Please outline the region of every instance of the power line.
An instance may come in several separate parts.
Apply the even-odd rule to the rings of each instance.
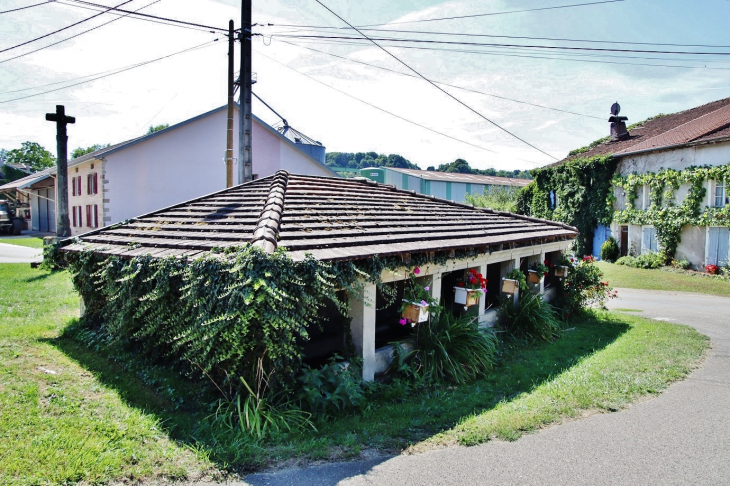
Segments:
[[[99,16],[113,9],[115,7],[110,7],[105,11],[87,18],[52,32],[8,48],[0,50],[0,54],[1,53],[23,46],[55,34],[90,20]],[[134,0],[127,0],[118,5],[118,7],[129,3]]]
[[[164,56],[118,69],[110,73],[98,76],[88,80],[79,82],[58,88],[42,92],[16,98],[8,100],[0,101],[0,104],[10,103],[11,102],[29,98],[62,90],[90,82],[124,72],[153,63],[162,60],[181,54],[189,52],[209,46],[219,40],[217,37],[216,39]]]
[[[557,161],[558,159],[528,142],[499,125],[459,99],[427,78],[403,61],[353,26],[343,18],[337,14],[319,0],[314,0],[342,21],[357,31],[361,35],[369,40],[376,46],[397,61],[406,67],[419,77],[430,84],[437,89],[483,119],[511,136],[538,151]]]
[[[87,30],[61,40],[51,44],[45,46],[19,55],[11,58],[0,61],[0,64],[23,57],[59,44],[84,34],[92,31],[116,21],[129,15],[130,14],[125,14]],[[137,11],[141,10],[161,1],[162,0],[156,0],[151,3],[147,5],[140,7]]]
[[[661,60],[679,62],[703,62],[726,63],[730,61],[710,60],[674,59],[634,56],[613,56],[606,54],[554,53],[557,55],[570,56],[572,57],[553,57],[533,55],[525,55],[522,53],[543,52],[541,51],[527,48],[508,53],[485,50],[450,49],[444,48],[409,46],[393,44],[388,44],[392,47],[403,49],[430,50],[433,51],[491,55],[506,57],[516,57],[540,59],[582,62],[636,66],[660,67],[694,69],[727,70],[730,68],[715,68],[706,66],[676,65],[640,63],[617,62],[580,59],[572,56],[595,57],[627,59],[646,59]],[[301,42],[307,42],[319,44],[349,45],[362,47],[366,39],[355,38],[351,41],[297,39]],[[286,41],[280,40],[280,42],[286,43]]]
[[[602,120],[605,118],[570,111],[546,106],[487,93],[470,88],[455,85],[438,81],[434,81],[435,83],[446,86],[467,91],[508,101],[527,105],[540,108],[569,114]],[[375,68],[396,74],[413,78],[417,78],[417,76],[376,65],[319,50],[285,41],[280,41],[293,46],[327,55],[355,63]]]
[[[23,7],[13,9],[4,11],[0,11],[0,14],[4,14],[8,13],[22,10],[27,9],[38,6],[44,5],[49,3],[53,3],[54,0],[51,0],[39,3],[38,3]]]
[[[519,48],[577,51],[606,52],[641,53],[658,54],[695,55],[704,55],[729,56],[730,52],[699,52],[626,49],[587,47],[534,45],[514,44],[492,43],[484,43],[457,41],[445,41],[418,39],[396,38],[372,38],[367,36],[358,30],[360,34],[372,42],[378,41],[385,42],[402,42],[435,44],[458,45],[481,47],[496,47]],[[311,35],[298,35],[278,34],[277,37],[292,38],[302,38],[356,40],[361,39],[357,37],[339,36]]]
[[[694,47],[717,48],[730,48],[730,45],[687,44],[665,43],[638,42],[634,41],[618,41],[587,39],[562,38],[544,37],[517,36],[485,34],[433,31],[419,31],[409,30],[387,29],[361,28],[362,31],[387,32],[413,34],[443,35],[452,36],[499,38],[558,41],[563,42],[574,42],[597,43],[610,44],[633,45],[667,46],[676,47]],[[266,24],[270,26],[295,27],[301,30],[351,30],[350,28],[344,27],[320,26],[301,26],[294,24]]]
[[[386,25],[391,25],[409,23],[417,23],[437,21],[481,17],[520,13],[549,10],[586,6],[621,2],[625,0],[605,0],[603,1],[591,2],[587,3],[573,4],[528,9],[497,12],[448,17],[425,19],[409,21],[391,22],[376,24],[371,24],[365,25],[362,27],[372,27]]]
[[[147,14],[139,13],[135,11],[131,11],[118,8],[119,6],[111,8],[111,10],[127,14],[131,14],[136,17],[141,17],[158,20],[194,27],[202,28],[225,33],[228,34],[228,28],[221,28],[185,21]],[[82,0],[69,0],[75,3],[101,8],[108,8],[103,5],[89,2]]]
[[[356,97],[348,93],[323,82],[307,74],[293,68],[270,57],[256,50],[258,56],[259,55],[273,62],[310,79],[345,96],[346,96],[370,107],[418,127],[458,142],[492,153],[498,153],[492,150],[452,136],[428,127],[406,118],[373,104]]]

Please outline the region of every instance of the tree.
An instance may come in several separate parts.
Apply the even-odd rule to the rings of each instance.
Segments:
[[[4,149],[0,149],[0,166],[2,166],[6,161],[8,151]]]
[[[169,127],[170,125],[166,123],[165,124],[161,124],[156,126],[150,126],[147,135],[163,130]]]
[[[434,166],[430,166],[425,170],[430,171],[434,171],[436,170]]]
[[[55,164],[55,159],[52,154],[39,144],[35,142],[26,141],[21,144],[21,148],[7,151],[6,163],[22,165],[27,166],[31,171],[36,172],[51,167]]]
[[[95,144],[86,148],[82,148],[80,147],[72,151],[71,155],[71,159],[77,158],[87,154],[110,146],[110,144]]]

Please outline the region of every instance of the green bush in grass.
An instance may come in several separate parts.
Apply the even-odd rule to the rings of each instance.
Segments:
[[[601,248],[601,258],[603,261],[612,262],[616,261],[619,257],[620,252],[618,244],[615,238],[609,237],[603,244]]]

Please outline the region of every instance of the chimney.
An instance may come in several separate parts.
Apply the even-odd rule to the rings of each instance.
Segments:
[[[620,105],[616,101],[611,108],[611,116],[608,121],[611,123],[610,134],[611,141],[619,141],[629,139],[630,135],[626,127],[625,121],[628,120],[628,117],[618,115],[620,111]]]

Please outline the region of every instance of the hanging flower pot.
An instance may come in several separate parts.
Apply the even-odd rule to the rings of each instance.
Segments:
[[[528,278],[529,282],[535,284],[539,284],[542,279],[542,274],[540,273],[535,270],[528,270]]]
[[[405,304],[401,317],[408,322],[415,323],[426,322],[429,317],[429,307],[427,304],[421,303],[410,302],[404,299],[403,301]]]
[[[557,277],[564,278],[568,276],[568,267],[559,265],[555,266],[554,275]]]
[[[455,296],[454,299],[454,303],[463,305],[468,307],[479,304],[480,295],[484,292],[481,290],[469,289],[462,287],[454,287]]]
[[[503,293],[512,295],[516,292],[519,287],[519,281],[512,279],[503,279],[502,284],[502,291]]]

